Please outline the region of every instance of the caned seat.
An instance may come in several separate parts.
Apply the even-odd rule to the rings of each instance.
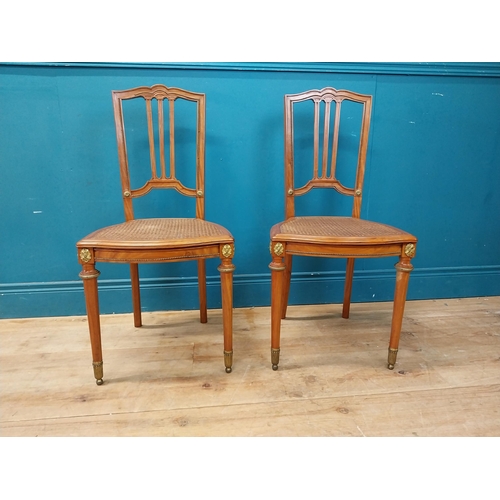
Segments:
[[[80,245],[91,246],[102,248],[140,248],[144,246],[151,248],[166,248],[180,246],[198,246],[201,238],[206,243],[211,242],[225,244],[230,244],[234,241],[230,232],[222,226],[201,219],[175,218],[167,219],[161,218],[133,220],[100,229],[90,234],[79,242]],[[217,252],[212,256],[218,256]]]
[[[280,357],[281,320],[285,319],[290,287],[293,256],[305,256],[346,258],[347,264],[342,315],[343,319],[349,316],[355,258],[396,256],[399,260],[396,266],[396,283],[388,359],[388,368],[393,369],[396,361],[409,276],[413,267],[410,262],[415,254],[417,239],[412,235],[398,228],[360,218],[372,101],[372,97],[346,90],[337,90],[330,87],[285,96],[285,220],[274,225],[270,230],[271,275],[271,360],[273,369],[277,371]],[[317,188],[329,188],[353,199],[351,216],[326,216],[322,215],[296,216],[295,198]],[[338,165],[343,149],[348,151],[342,157],[344,165],[349,163],[346,158],[352,159],[354,173],[352,177],[354,185],[348,186],[339,180]],[[295,107],[306,102],[310,104],[311,118],[309,123],[303,108],[295,116]],[[359,130],[355,131],[353,126],[356,105],[360,110]],[[340,117],[347,102],[349,107],[345,121]],[[303,185],[295,186],[298,177],[308,179]],[[343,133],[345,125],[349,130]]]
[[[293,217],[284,222],[275,225],[270,233],[281,241],[301,241],[319,244],[323,243],[330,244],[335,242],[350,243],[360,245],[372,245],[374,237],[380,242],[384,240],[388,243],[397,243],[406,242],[411,235],[406,232],[391,226],[366,220],[349,217],[325,216],[308,216],[304,217]]]
[[[205,95],[176,88],[168,88],[164,84],[112,92],[122,191],[125,213],[125,222],[99,229],[77,242],[78,258],[83,268],[80,276],[83,280],[92,352],[94,375],[98,385],[103,384],[103,365],[97,279],[100,273],[94,268],[97,262],[130,263],[134,326],[142,326],[138,264],[197,260],[200,309],[200,322],[207,323],[206,270],[205,259],[217,257],[221,259],[220,263],[224,344],[224,363],[227,374],[232,371],[232,287],[234,240],[230,232],[222,226],[205,220]],[[143,106],[142,112],[147,126],[142,137],[135,140],[149,153],[150,167],[150,178],[141,187],[132,185],[129,169],[123,101],[135,101]],[[147,194],[154,189],[173,189],[183,195],[193,198],[196,209],[195,218],[135,218],[133,200]],[[187,134],[191,129],[195,144],[190,167],[195,176],[195,187],[187,187],[179,179],[176,162],[177,156],[176,121],[179,115],[175,105],[179,101],[188,101],[196,104],[196,123],[189,125],[184,118],[178,135],[188,143]],[[181,171],[185,169],[188,156],[183,149]],[[137,130],[131,130],[133,138]]]

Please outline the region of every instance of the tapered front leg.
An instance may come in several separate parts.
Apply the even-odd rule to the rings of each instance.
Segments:
[[[221,275],[222,308],[223,320],[224,344],[224,361],[226,373],[231,373],[232,369],[233,355],[232,335],[233,317],[233,274],[235,267],[232,263],[232,258],[234,255],[234,245],[227,244],[221,247],[221,264],[218,268]]]
[[[284,276],[285,266],[283,262],[284,245],[281,243],[271,242],[270,250],[272,257],[272,261],[269,266],[271,270],[271,355],[272,369],[276,371],[278,368],[280,352],[280,332],[283,307],[282,302],[283,298]]]
[[[99,271],[95,269],[94,263],[83,264],[83,269],[79,275],[83,282],[89,330],[90,336],[94,375],[98,386],[103,384],[103,365],[99,309],[97,277],[100,275]]]
[[[413,247],[413,253],[409,256],[403,253],[398,262],[395,266],[397,271],[396,274],[396,281],[392,319],[388,358],[388,369],[394,369],[396,361],[402,324],[410,272],[414,269],[409,259],[414,255],[414,245]]]

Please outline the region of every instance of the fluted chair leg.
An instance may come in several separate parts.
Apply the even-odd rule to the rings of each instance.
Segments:
[[[79,275],[83,282],[90,338],[93,363],[92,364],[97,386],[103,384],[103,364],[101,338],[100,321],[97,278],[100,273],[95,268],[95,264],[85,264],[82,271]]]
[[[222,308],[223,322],[224,346],[224,361],[226,373],[231,373],[232,369],[233,357],[232,329],[233,323],[233,274],[235,267],[232,263],[232,257],[234,254],[234,246],[226,245],[223,251],[223,255],[221,258],[221,264],[218,268],[221,275]],[[226,248],[231,246],[231,249]]]
[[[410,262],[410,258],[406,257],[400,257],[399,261],[395,266],[397,271],[396,274],[396,281],[391,330],[388,357],[388,369],[394,369],[396,361],[403,318],[405,305],[410,272],[414,269]]]
[[[276,371],[278,368],[280,352],[280,338],[281,318],[283,309],[282,302],[283,298],[284,276],[285,267],[281,257],[273,253],[273,259],[269,267],[271,270],[271,355],[272,369]]]

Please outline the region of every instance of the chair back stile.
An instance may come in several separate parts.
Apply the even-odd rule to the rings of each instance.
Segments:
[[[300,196],[305,194],[313,188],[332,188],[344,195],[353,196],[353,202],[352,217],[360,218],[364,175],[366,161],[372,102],[372,96],[328,87],[320,90],[313,90],[298,94],[285,95],[284,106],[285,148],[285,220],[295,216],[295,196]],[[336,168],[340,126],[341,108],[343,100],[363,104],[355,183],[354,187],[345,187],[336,176]],[[301,187],[295,189],[294,182],[294,104],[309,100],[314,102],[314,111],[313,158],[312,178]],[[323,134],[320,133],[320,106],[324,106]],[[332,119],[331,102],[335,102],[335,108],[332,127],[330,127]],[[329,152],[331,157],[330,165],[328,165]],[[322,150],[320,155],[320,145]]]
[[[151,87],[140,87],[133,89],[121,91],[113,91],[112,96],[115,122],[123,199],[126,221],[134,220],[134,213],[132,199],[147,195],[153,188],[174,189],[183,195],[196,198],[196,218],[201,219],[205,218],[205,107],[205,94],[192,92],[172,87],[166,87],[162,85],[155,85]],[[151,169],[151,178],[140,188],[132,189],[130,179],[122,101],[140,98],[145,99],[148,133],[149,152]],[[186,187],[176,176],[175,151],[175,102],[178,98],[195,102],[197,106],[196,151],[196,183],[195,188]],[[152,106],[153,99],[157,101],[158,132],[160,176],[157,169]],[[169,166],[168,173],[165,158],[165,139],[167,139],[169,154]],[[165,115],[167,116],[169,127],[168,138],[165,137]]]

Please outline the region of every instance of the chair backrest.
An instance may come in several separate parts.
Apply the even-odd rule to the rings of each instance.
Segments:
[[[205,95],[176,88],[169,88],[163,85],[154,85],[150,87],[141,87],[120,91],[112,91],[122,190],[126,221],[134,219],[132,199],[145,195],[155,188],[172,188],[184,195],[196,198],[196,217],[204,220],[204,201],[205,197],[204,176],[205,152]],[[145,112],[147,121],[151,177],[142,187],[135,189],[131,188],[122,101],[132,99],[145,99]],[[175,102],[178,98],[195,102],[197,107],[196,140],[196,183],[195,188],[186,187],[176,176],[175,153],[175,119],[174,114]],[[158,122],[157,131],[158,151],[155,147],[155,128],[153,122],[153,114],[157,114]],[[153,103],[155,99],[157,107],[157,113],[153,113]],[[165,133],[165,123],[168,124],[168,134]],[[159,173],[157,166],[157,150],[159,161]],[[165,153],[168,149],[168,162]]]
[[[285,215],[286,219],[295,216],[295,196],[300,196],[315,188],[333,188],[340,193],[354,198],[352,212],[353,217],[360,217],[364,175],[370,123],[372,96],[357,93],[345,90],[337,90],[333,88],[325,88],[321,90],[312,90],[297,94],[285,95],[284,103],[285,131]],[[339,132],[341,120],[341,109],[343,101],[349,101],[362,104],[361,121],[355,181],[354,187],[345,187],[336,176],[337,159],[339,147]],[[306,184],[298,188],[294,187],[294,104],[308,100],[314,102],[314,123],[312,151],[312,176]],[[322,113],[323,119],[319,120]]]

